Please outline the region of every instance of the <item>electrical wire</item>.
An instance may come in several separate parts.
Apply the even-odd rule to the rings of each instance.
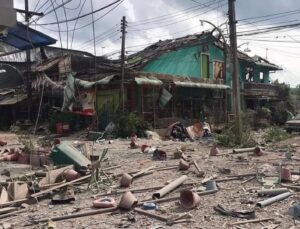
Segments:
[[[190,20],[194,18],[199,17],[199,16],[207,13],[213,10],[208,10],[206,11],[191,17],[187,18],[185,18],[185,19],[170,23],[166,24],[162,24],[158,27],[142,28],[142,29],[134,27],[129,25],[128,28],[130,28],[142,30],[154,30],[158,28],[165,27],[177,24],[185,21]],[[223,4],[222,6],[226,5],[227,4]],[[214,9],[218,8],[219,7],[215,7]]]
[[[71,50],[73,46],[73,44],[75,33],[76,29],[75,31],[78,21],[79,20],[76,20],[73,28],[72,34],[71,45]],[[87,0],[84,0],[84,1],[79,11],[78,15],[79,17]]]
[[[104,14],[99,17],[93,21],[96,22],[103,18],[117,8],[124,0],[120,0],[122,1],[120,2],[111,9]],[[68,31],[70,32],[79,30],[85,28],[93,23],[91,22],[89,23],[88,23],[82,26],[78,27],[75,29]],[[47,30],[54,32],[58,32],[58,30],[56,30],[50,29],[37,23],[36,24],[36,25],[41,27]],[[66,30],[62,30],[59,32],[67,32]]]
[[[64,4],[63,5],[63,10],[66,21],[66,28],[68,32],[69,29],[68,21],[65,5]],[[69,34],[67,31],[66,35],[67,39],[67,43],[66,48],[68,51],[69,39]],[[62,1],[62,3],[65,3],[63,1],[63,0]]]
[[[66,20],[59,21],[55,22],[46,23],[38,24],[41,25],[52,25],[59,24],[67,22],[75,21],[75,20],[83,18],[92,14],[94,14],[116,4],[121,1],[123,0],[117,0],[105,6],[91,12],[89,12],[78,17],[73,18]]]
[[[150,24],[157,24],[161,25],[161,23],[167,23],[171,21],[175,21],[173,20],[178,19],[185,18],[187,16],[187,12],[182,12],[178,14],[173,14],[171,18],[172,18],[171,20],[169,15],[167,19],[161,18],[163,19],[154,19],[150,21],[139,23],[133,22],[129,22],[129,24],[131,24],[135,26],[138,26]],[[188,13],[193,13],[199,10],[203,10],[205,8],[203,7],[198,6],[198,7],[189,12]],[[219,6],[212,8],[210,7],[208,11],[204,12],[206,13],[214,10],[220,7]],[[215,2],[209,5],[210,6],[214,5],[217,3]],[[227,5],[228,4],[224,4],[223,6]],[[225,0],[220,0],[223,1]],[[202,15],[201,13],[200,15]]]
[[[92,20],[93,24],[92,23],[93,36],[94,56],[94,65],[95,75],[96,73],[96,59],[97,55],[96,52],[96,48],[95,33],[95,29],[94,18],[94,14],[92,13]],[[91,9],[93,13],[94,10],[93,7],[93,0],[91,0]]]
[[[35,6],[33,10],[34,12],[36,10],[41,1],[42,0],[38,0],[38,1]]]
[[[103,39],[98,39],[96,40],[96,44],[99,44],[109,39],[114,37],[119,34],[119,32],[115,32],[110,35],[102,38]],[[78,48],[81,49],[88,49],[86,48],[93,46],[91,45],[86,45]]]
[[[112,33],[118,32],[119,30],[115,28],[118,28],[119,27],[117,23],[116,25],[110,28],[104,32],[100,34],[99,34],[95,37],[97,41],[97,39],[101,39],[104,37],[102,36],[110,35]],[[86,44],[93,42],[93,38],[91,39],[90,39],[81,43],[81,44],[78,45],[83,46]]]
[[[265,15],[254,17],[244,18],[237,20],[240,21],[248,21],[254,19],[269,17],[279,15],[291,13],[299,13],[300,11],[300,9],[296,9],[298,10],[287,11],[278,13],[276,13]]]
[[[203,9],[203,7],[195,6],[191,7],[189,7],[182,10],[176,11],[175,12],[162,15],[155,17],[142,20],[133,22],[129,22],[129,23],[137,25],[137,24],[144,23],[152,23],[154,21],[160,20],[165,20],[165,18],[169,18],[170,16],[175,17],[175,16],[184,14],[189,13],[194,10]],[[205,4],[209,4],[209,3],[215,2],[215,0],[213,0],[205,3]],[[212,3],[214,4],[216,3]]]

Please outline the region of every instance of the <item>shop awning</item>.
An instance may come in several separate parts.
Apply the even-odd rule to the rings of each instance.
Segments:
[[[155,85],[159,86],[163,84],[163,82],[162,81],[157,79],[153,77],[149,78],[145,77],[135,77],[135,82],[139,85]]]
[[[0,41],[2,41],[7,44],[19,49],[19,50],[23,50],[35,48],[49,45],[57,43],[56,42],[56,40],[47,35],[40,32],[31,28],[27,28],[27,26],[17,21],[17,25],[8,29],[8,31],[7,35],[4,35],[0,36]]]
[[[75,79],[75,83],[79,86],[80,86],[85,89],[89,89],[95,86],[100,85],[105,85],[109,83],[115,76],[116,75],[109,75],[111,76],[107,76],[100,80],[92,82],[87,81],[78,79]]]
[[[195,82],[189,82],[177,81],[173,81],[174,84],[178,87],[182,87],[199,88],[216,89],[224,89],[222,90],[230,89],[230,87],[228,85],[220,84],[201,83]]]

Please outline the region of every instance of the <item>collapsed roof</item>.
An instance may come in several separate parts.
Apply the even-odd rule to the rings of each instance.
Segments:
[[[157,42],[136,53],[129,56],[127,62],[127,67],[136,70],[141,70],[147,63],[156,58],[168,52],[176,50],[180,48],[195,46],[196,45],[212,43],[219,48],[224,49],[224,43],[220,41],[220,39],[212,35],[211,32],[204,32],[200,34],[189,35],[174,39],[170,39],[162,41],[160,40]],[[238,58],[245,61],[249,62],[255,65],[267,67],[271,70],[281,70],[281,68],[275,64],[271,63],[265,59],[256,55],[253,58],[243,52],[238,51]]]

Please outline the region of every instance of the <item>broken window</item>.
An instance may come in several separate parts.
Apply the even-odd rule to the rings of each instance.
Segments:
[[[260,72],[260,82],[263,83],[264,81],[264,76],[263,72]]]
[[[253,68],[251,67],[246,67],[246,81],[250,82],[253,81]]]
[[[214,79],[218,80],[219,79],[223,79],[224,73],[224,63],[220,61],[214,61]]]
[[[202,78],[207,79],[209,78],[209,56],[206,54],[202,54],[201,62],[202,72],[201,71],[202,75]]]

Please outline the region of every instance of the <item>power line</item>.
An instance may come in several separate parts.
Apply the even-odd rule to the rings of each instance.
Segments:
[[[99,17],[93,21],[96,22],[98,21],[110,13],[118,7],[124,0],[120,0],[122,1],[120,2],[111,9],[104,14]],[[75,29],[75,28],[72,30],[69,31],[76,31],[84,28],[90,25],[92,25],[92,22],[90,22]],[[46,27],[41,25],[41,24],[36,23],[36,25],[41,27],[47,30],[55,32],[59,32],[57,30],[50,29]],[[60,32],[68,32],[65,30],[61,30]],[[79,17],[80,16],[76,17],[79,18]]]
[[[187,13],[190,13],[195,12],[199,10],[203,10],[204,8],[205,7],[198,6],[188,12],[183,11],[185,10],[178,12],[180,13],[169,14],[158,17],[155,19],[154,17],[153,19],[146,22],[139,22],[141,23],[134,22],[130,22],[131,25],[137,26],[149,24],[157,24],[162,22],[171,21],[170,19],[169,19],[171,15],[172,20],[182,18],[187,16]],[[206,12],[209,12],[218,8],[220,7],[218,6],[214,8],[210,7],[208,7],[210,10]],[[215,0],[214,0],[212,4],[208,5],[211,6],[216,4]],[[166,19],[162,17],[166,17],[167,15],[167,18]],[[222,5],[225,6],[226,4]],[[220,0],[223,1],[225,0]],[[212,1],[208,2],[209,3]],[[168,19],[170,20],[165,20]]]
[[[119,31],[115,31],[111,33],[106,35],[107,36],[105,36],[101,38],[96,39],[96,44],[102,43],[104,41],[109,39],[110,38],[114,37],[119,34]],[[79,46],[80,49],[85,49],[91,46],[91,44],[85,44],[87,45]]]
[[[117,0],[105,6],[93,11],[82,15],[78,17],[73,18],[66,20],[54,22],[46,23],[38,24],[41,25],[51,25],[64,23],[77,20],[78,19],[85,17],[98,12],[110,7],[111,6],[112,6],[121,1],[123,0]]]
[[[177,15],[178,14],[182,14],[184,12],[188,12],[192,10],[197,9],[200,7],[198,6],[192,6],[194,7],[189,7],[182,10],[176,11],[175,12],[166,14],[151,18],[146,19],[133,22],[129,22],[132,24],[147,22],[151,22],[150,23],[154,20],[156,20],[160,18],[163,18]],[[212,2],[215,2],[215,0],[211,0],[213,1],[209,1],[204,4],[208,4]],[[202,7],[201,8],[202,10]]]
[[[75,37],[75,33],[76,29],[75,31],[78,21],[79,20],[76,20],[74,25],[73,29],[72,33],[73,31],[72,35],[71,44],[71,50],[73,46],[74,35]],[[78,15],[79,17],[87,0],[84,0],[84,1],[79,11]]]
[[[173,25],[189,20],[199,16],[207,13],[213,10],[218,8],[219,7],[214,7],[216,8],[211,9],[191,17],[183,19],[183,20],[176,21],[171,23],[166,24],[162,24],[158,27],[154,27],[139,29],[142,30],[153,30],[159,28],[168,26]],[[129,25],[128,27],[131,28],[136,29],[138,29],[134,27]],[[222,5],[223,6],[227,5],[226,4],[226,3]]]
[[[279,13],[275,13],[261,16],[252,17],[240,19],[237,21],[245,21],[255,19],[269,17],[279,15],[291,13],[295,13],[300,12],[300,9],[297,10],[287,11]]]

